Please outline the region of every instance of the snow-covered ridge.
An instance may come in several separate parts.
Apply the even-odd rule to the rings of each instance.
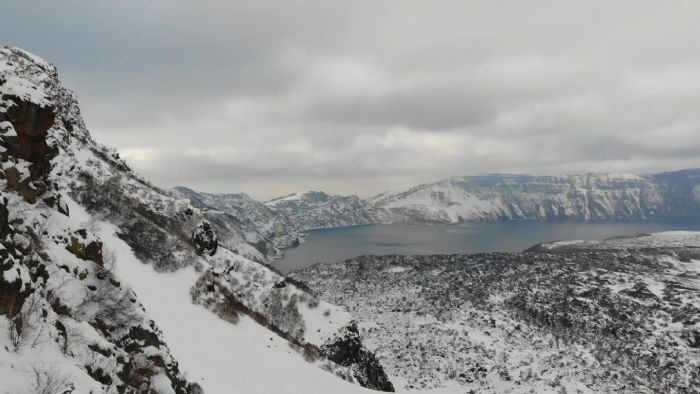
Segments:
[[[298,245],[304,235],[303,230],[298,228],[285,217],[279,214],[262,203],[255,200],[244,193],[236,194],[219,194],[199,193],[185,187],[176,187],[175,190],[178,196],[189,199],[193,206],[200,209],[214,222],[222,222],[228,219],[237,221],[239,226],[245,230],[246,240],[263,254],[268,257],[273,258],[281,256],[283,249]]]
[[[700,218],[700,201],[695,192],[700,182],[700,170],[687,170],[678,172],[647,175],[604,173],[581,174],[562,176],[496,175],[453,177],[434,183],[417,186],[407,191],[376,200],[376,206],[389,210],[392,214],[392,220],[407,223],[452,223],[475,220],[537,220],[568,219],[591,220],[643,220],[652,219],[675,220],[695,220]]]
[[[322,228],[339,227],[384,222],[388,220],[386,216],[386,211],[377,208],[370,202],[353,195],[349,196],[331,195],[323,192],[312,191],[303,193],[299,193],[267,201],[266,205],[298,227],[304,230]]]

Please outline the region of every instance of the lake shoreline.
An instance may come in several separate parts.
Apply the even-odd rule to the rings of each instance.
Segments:
[[[661,221],[575,221],[568,220],[553,221],[490,221],[466,222],[451,224],[366,224],[351,226],[310,230],[299,247],[287,249],[284,257],[275,261],[272,266],[285,273],[304,268],[320,262],[336,262],[363,255],[392,255],[470,254],[484,252],[521,252],[539,244],[556,241],[573,240],[601,240],[613,237],[664,231],[681,230],[691,230],[700,231],[700,223],[688,221],[677,222]]]

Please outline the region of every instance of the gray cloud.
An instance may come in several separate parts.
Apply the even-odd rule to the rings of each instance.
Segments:
[[[590,2],[473,2],[375,1],[335,2],[302,0],[279,3],[224,1],[31,2],[10,0],[0,5],[0,32],[5,44],[23,47],[57,64],[64,82],[77,92],[89,127],[97,140],[119,149],[138,171],[164,187],[182,184],[210,191],[245,191],[262,198],[305,189],[325,189],[332,192],[370,194],[387,189],[398,189],[445,176],[483,172],[556,173],[609,170],[643,172],[700,166],[700,44],[691,38],[700,35],[700,7],[695,1],[664,3],[654,1]]]

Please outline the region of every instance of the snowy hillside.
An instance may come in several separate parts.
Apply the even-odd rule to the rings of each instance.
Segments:
[[[263,264],[270,259],[267,235],[230,215],[217,219],[218,213],[192,205],[189,200],[157,188],[134,173],[116,152],[93,141],[83,122],[75,95],[60,84],[55,67],[30,54],[15,48],[0,48],[0,190],[0,272],[0,392],[115,393],[133,392],[170,393],[287,392],[291,393],[366,392],[361,386],[384,390],[393,389],[373,354],[367,351],[349,329],[355,326],[348,312],[315,298],[303,285],[282,277]],[[338,347],[347,351],[339,356]]]
[[[293,273],[293,277],[304,281],[330,301],[345,306],[360,319],[358,323],[366,343],[375,350],[399,390],[450,393],[476,392],[499,393],[622,392],[626,393],[697,392],[700,379],[700,233],[668,232],[596,242],[567,242],[535,248],[525,253],[488,253],[473,255],[400,256],[370,256],[354,258],[342,263],[321,264]]]
[[[283,216],[303,230],[338,227],[387,222],[389,218],[384,210],[378,209],[370,202],[355,196],[348,196],[330,195],[323,192],[310,191],[305,193],[300,193],[278,198],[265,202],[266,205]]]
[[[252,244],[266,256],[275,257],[281,256],[283,249],[295,246],[299,244],[304,235],[303,231],[285,217],[274,211],[262,203],[255,200],[243,193],[239,194],[219,194],[199,193],[185,187],[176,187],[176,193],[182,197],[189,199],[192,204],[203,211],[210,221],[215,222],[235,221],[249,232],[248,238]]]

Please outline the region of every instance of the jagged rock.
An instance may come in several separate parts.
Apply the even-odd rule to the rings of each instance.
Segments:
[[[359,335],[359,331],[355,322],[352,322],[344,327],[332,338],[327,341],[320,349],[322,355],[332,361],[344,366],[351,367],[354,376],[362,386],[379,391],[391,392],[395,391],[393,385],[389,380],[383,368],[373,353],[364,348]]]
[[[81,229],[70,235],[68,244],[66,249],[80,259],[91,261],[100,266],[104,265],[102,250],[102,242],[98,239],[88,239],[87,230]]]
[[[42,201],[50,207],[55,209],[59,212],[69,217],[69,209],[67,204],[60,193],[55,192],[43,198]]]
[[[195,247],[195,251],[198,255],[202,255],[206,254],[212,256],[215,254],[218,246],[218,238],[208,221],[204,220],[199,223],[192,231],[192,241]]]
[[[22,177],[23,175],[16,167],[13,166],[6,168],[4,172],[8,191],[15,191],[20,195],[28,202],[32,204],[36,203],[38,197],[45,193],[48,188],[42,180],[33,178],[29,176]]]

